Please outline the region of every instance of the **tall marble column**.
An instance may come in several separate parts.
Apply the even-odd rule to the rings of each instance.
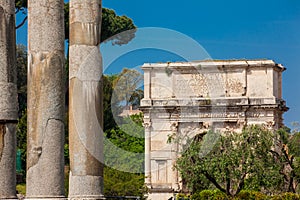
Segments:
[[[148,188],[151,188],[151,122],[147,120],[144,119],[144,121],[143,125],[145,129],[145,183]]]
[[[102,60],[99,48],[100,41],[101,19],[101,0],[70,0],[70,31],[69,68],[69,137],[70,159],[69,199],[103,199],[103,138],[102,123],[103,119],[101,79],[102,73]]]
[[[176,162],[177,159],[179,154],[178,154],[180,150],[181,150],[179,146],[178,141],[172,141],[172,148],[171,152],[172,166],[175,166]],[[179,180],[179,173],[177,169],[175,167],[172,172],[172,181],[171,179],[172,185],[172,189],[177,192],[179,192],[181,188],[180,189]],[[176,138],[178,137],[180,133],[178,132],[178,128],[179,124],[178,121],[172,121],[171,124],[170,128],[173,136]]]
[[[16,127],[18,115],[17,90],[16,65],[15,58],[16,50],[15,29],[15,10],[14,1],[0,1],[0,92],[0,163],[0,199],[17,199],[16,194]]]
[[[57,199],[64,198],[64,113],[64,98],[65,92],[64,85],[64,66],[65,62],[64,51],[64,0],[28,0],[28,96],[27,113],[28,117],[27,154],[26,199]]]

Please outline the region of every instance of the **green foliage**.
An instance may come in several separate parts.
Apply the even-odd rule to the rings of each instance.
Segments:
[[[111,101],[113,92],[113,84],[114,80],[119,76],[117,75],[103,75],[102,79],[103,85],[103,112],[105,117],[104,118],[104,131],[106,131],[116,127],[116,123],[112,112],[112,107],[114,107],[116,109],[118,109],[118,105]]]
[[[266,197],[268,196],[260,192],[248,190],[243,190],[233,199],[237,199],[252,200],[264,200],[270,197]]]
[[[20,194],[25,195],[26,193],[26,184],[22,183],[23,184],[17,184],[16,189],[18,194]]]
[[[113,102],[120,102],[118,103],[124,102],[126,106],[135,104],[139,105],[139,101],[143,98],[143,94],[142,90],[137,90],[142,82],[143,78],[142,74],[138,71],[137,70],[124,68],[122,71],[114,81],[113,84],[114,93],[112,98]]]
[[[64,23],[65,39],[68,40],[69,40],[69,24],[70,26],[69,21],[69,3],[65,3],[64,6]]]
[[[144,153],[144,129],[142,125],[142,118],[143,118],[142,114],[136,114],[138,115],[133,115],[129,117],[124,117],[123,122],[120,126],[115,128],[108,131],[109,135],[109,140],[115,145],[127,151],[138,153]]]
[[[193,194],[191,199],[194,200],[206,199],[208,200],[212,199],[213,195],[214,195],[212,190],[202,190],[201,192],[197,192]]]
[[[178,193],[176,196],[176,200],[190,200],[190,195],[188,194]]]
[[[144,129],[141,124],[142,118],[142,114],[124,118],[122,125],[106,131],[105,136],[104,146],[105,144],[104,153],[105,161],[108,166],[113,167],[122,171],[133,172],[142,172],[144,167]]]
[[[136,27],[131,19],[126,16],[118,16],[113,10],[105,8],[102,8],[102,22],[101,37],[101,41],[105,41],[105,42],[109,41],[113,41],[113,44],[117,44],[119,45],[126,44],[135,37]],[[118,34],[123,32],[125,32],[123,31],[127,31],[126,34]]]
[[[292,135],[291,135],[289,139],[286,143],[287,145],[288,143],[289,153],[293,155],[295,156],[293,157],[300,157],[300,150],[299,146],[300,142],[300,132],[297,132]]]
[[[291,133],[284,129],[280,129],[278,132],[280,136],[281,141],[280,142],[281,151],[279,156],[281,163],[282,161],[282,166],[281,173],[283,174],[284,178],[285,185],[284,186],[284,191],[292,192],[294,193],[300,190],[299,186],[298,186],[300,182],[300,152],[299,148],[300,140],[300,133],[294,131]]]
[[[109,167],[105,167],[104,170],[104,182],[105,180],[104,189],[104,194],[107,196],[138,196],[143,197],[146,191],[146,189],[144,186],[144,175],[142,174],[138,174],[126,172],[119,171],[115,169]]]
[[[26,140],[27,134],[27,115],[26,111],[27,105],[27,54],[26,47],[23,45],[17,45],[16,51],[16,55],[17,77],[17,82],[18,100],[19,106],[18,110],[19,120],[17,126],[17,147],[21,152],[22,171],[26,171],[26,158],[27,138]]]
[[[201,200],[205,199],[206,200],[229,200],[233,198],[229,196],[222,192],[218,190],[202,190],[202,191],[194,193],[191,198],[191,200]]]
[[[287,129],[281,129],[276,132],[271,132],[260,126],[253,126],[245,128],[241,133],[232,133],[228,132],[221,135],[216,133],[208,132],[205,136],[199,135],[193,139],[185,138],[187,145],[183,147],[182,155],[177,161],[176,166],[182,175],[184,180],[191,191],[195,192],[195,196],[200,195],[196,192],[206,189],[216,188],[222,192],[230,196],[240,197],[247,196],[247,199],[264,199],[263,193],[270,194],[285,192],[285,191],[294,193],[299,190],[300,172],[300,161],[299,152],[300,133],[295,132],[291,135]],[[182,138],[179,135],[171,140],[182,143]],[[206,155],[202,152],[208,152]],[[213,139],[219,137],[218,140]]]
[[[69,145],[70,144],[66,143],[64,145],[64,156],[65,162],[64,160],[65,165],[69,165]]]
[[[21,11],[21,12],[25,12],[25,11],[27,7],[27,0],[15,0],[15,4],[16,12],[17,13]]]
[[[119,74],[109,75],[105,75],[102,77],[103,87],[103,101],[104,117],[105,115],[104,122],[104,130],[107,134],[108,138],[110,134],[108,130],[116,127],[116,122],[119,124],[124,124],[123,119],[119,115],[124,107],[124,101],[127,106],[129,105],[138,106],[140,101],[143,97],[143,91],[137,88],[142,80],[142,76],[141,73],[135,70],[127,69],[126,68]]]
[[[18,44],[16,48],[16,56],[17,76],[17,89],[18,93],[19,113],[19,117],[21,117],[25,110],[27,106],[27,53],[26,46]]]
[[[17,137],[17,147],[21,152],[22,171],[26,171],[26,159],[27,141],[27,117],[26,108],[23,112],[21,117],[18,122],[17,127],[17,133],[16,131]],[[25,173],[24,174],[25,176]]]
[[[300,198],[299,194],[292,193],[286,192],[288,193],[283,193],[270,196],[264,194],[260,192],[249,190],[242,190],[239,194],[234,197],[228,196],[220,191],[218,190],[205,190],[194,193],[193,196],[192,194],[191,200],[222,200],[271,200],[299,200]]]
[[[273,147],[275,138],[273,133],[258,126],[246,127],[240,134],[229,132],[219,136],[219,140],[212,142],[205,142],[217,137],[216,133],[209,132],[202,138],[192,141],[186,149],[182,152],[182,156],[176,161],[176,166],[187,183],[188,187],[193,191],[200,190],[199,185],[205,188],[209,188],[214,187],[230,196],[236,195],[243,189],[263,189],[272,192],[278,190],[281,186],[283,178],[280,173],[281,165],[276,160],[270,151]],[[208,152],[206,155],[200,152]],[[213,146],[208,144],[214,144]]]
[[[104,194],[108,196],[122,196],[127,195],[142,196],[146,191],[144,184],[144,174],[142,173],[144,166],[144,137],[143,139],[144,130],[142,126],[142,120],[143,116],[140,114],[124,118],[123,124],[121,126],[110,129],[105,132],[106,140],[104,150],[104,154],[107,166],[104,169],[104,182],[105,180]],[[138,173],[129,173],[131,172],[140,172]]]
[[[65,196],[68,196],[69,188],[69,173],[70,169],[69,166],[65,166],[64,179],[64,184],[65,192]]]
[[[286,193],[275,195],[272,196],[271,200],[299,200],[300,198],[299,194],[292,193],[288,192],[289,193]]]

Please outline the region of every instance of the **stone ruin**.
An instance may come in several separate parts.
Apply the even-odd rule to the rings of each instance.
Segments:
[[[210,129],[222,131],[228,130],[240,132],[245,125],[258,124],[264,125],[271,129],[276,129],[283,126],[282,114],[288,110],[282,97],[282,73],[285,69],[282,65],[278,64],[271,60],[208,60],[206,61],[165,63],[145,64],[141,67],[144,71],[144,98],[141,102],[141,109],[144,114],[145,138],[145,183],[149,189],[148,200],[164,200],[173,197],[174,193],[182,191],[184,186],[178,173],[173,167],[177,157],[178,148],[177,144],[167,143],[168,137],[171,135],[187,136],[191,138],[201,133]]]
[[[208,61],[144,64],[144,98],[141,102],[141,109],[144,114],[145,138],[145,182],[149,189],[149,200],[166,200],[184,188],[178,172],[172,168],[177,156],[178,146],[174,144],[167,144],[168,136],[174,134],[192,137],[209,129],[241,131],[245,125],[262,124],[273,130],[283,126],[282,114],[288,109],[282,97],[282,73],[285,68],[271,60],[208,60]],[[29,1],[29,37],[28,111],[27,199],[65,199],[63,180],[64,173],[63,154],[64,127],[63,123],[64,107],[64,94],[63,73],[64,61],[63,14],[63,1],[55,0],[52,7],[45,6],[43,1]],[[102,145],[103,139],[99,133],[102,123],[101,107],[96,106],[101,99],[100,86],[101,68],[101,55],[98,48],[101,25],[101,14],[98,9],[101,4],[100,0],[83,1],[79,0],[71,0],[70,5],[70,139],[70,188],[69,199],[103,199]],[[0,5],[0,86],[1,90],[0,101],[0,199],[17,199],[15,188],[16,184],[15,177],[16,132],[17,114],[17,95],[15,57],[14,3],[7,1]],[[93,13],[89,12],[91,8],[96,8]]]
[[[27,113],[28,119],[27,144],[26,199],[35,200],[46,199],[51,200],[60,199],[93,200],[104,199],[103,192],[103,161],[102,108],[98,102],[102,102],[101,90],[102,60],[99,48],[101,24],[101,0],[70,0],[70,33],[69,42],[70,46],[69,57],[70,72],[69,77],[69,128],[70,164],[69,197],[65,197],[64,180],[64,155],[65,85],[64,27],[64,0],[29,0],[28,5],[28,91]],[[16,127],[18,115],[16,65],[15,14],[15,1],[0,1],[0,8],[0,135],[0,199],[17,199],[16,190]]]

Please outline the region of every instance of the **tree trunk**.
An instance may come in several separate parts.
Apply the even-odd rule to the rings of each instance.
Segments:
[[[28,118],[27,153],[27,163],[26,196],[29,198],[34,198],[38,199],[49,198],[55,199],[64,198],[64,107],[64,91],[64,65],[65,61],[64,54],[64,0],[28,0],[28,98],[27,110]]]
[[[17,88],[15,56],[16,52],[15,27],[15,8],[14,1],[2,1],[0,3],[0,92],[1,90],[0,99],[0,199],[17,199],[16,194],[16,126],[18,115]]]
[[[69,199],[103,199],[103,136],[102,123],[103,119],[102,98],[102,92],[100,80],[102,75],[102,58],[99,50],[101,23],[101,0],[70,0],[70,31],[69,68],[69,136],[70,162]]]

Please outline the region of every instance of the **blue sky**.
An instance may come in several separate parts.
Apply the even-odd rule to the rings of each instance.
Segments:
[[[142,32],[137,32],[138,38],[136,43],[140,43],[141,48],[130,48],[135,43],[134,41],[126,47],[110,46],[108,43],[101,46],[104,63],[104,71],[109,74],[119,72],[124,67],[135,67],[147,62],[159,62],[203,59],[208,55],[214,59],[234,59],[244,58],[248,59],[267,58],[282,64],[287,68],[283,76],[283,96],[286,101],[290,109],[284,116],[286,125],[291,126],[291,122],[297,121],[300,122],[300,107],[299,103],[300,95],[300,85],[299,81],[300,70],[299,66],[300,62],[300,0],[266,0],[262,1],[256,0],[229,0],[225,1],[221,0],[188,0],[184,1],[174,0],[153,0],[149,1],[143,0],[103,0],[103,6],[114,9],[118,15],[126,15],[132,19],[137,27],[141,28]],[[154,37],[157,30],[164,30],[165,35],[157,37],[157,41],[158,46],[166,47],[165,49],[149,45],[144,37],[145,35]],[[26,43],[26,28],[17,31],[17,39],[18,43]],[[204,48],[197,58],[194,41]],[[189,45],[176,44],[178,37],[188,41]],[[162,29],[155,28],[145,34],[143,27],[157,27]],[[185,49],[185,53],[178,55],[176,49]],[[191,57],[186,57],[189,53]]]

